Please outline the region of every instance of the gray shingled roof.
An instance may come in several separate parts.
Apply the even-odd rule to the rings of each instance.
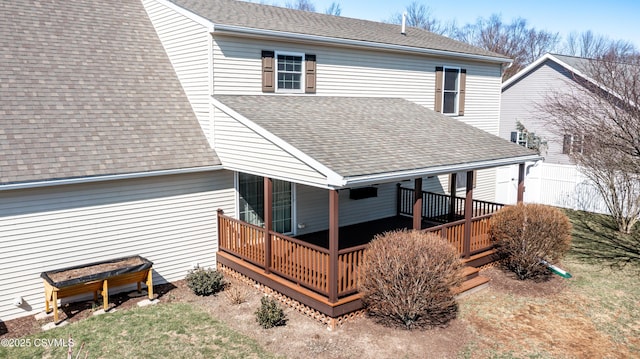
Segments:
[[[86,0],[43,1],[3,0],[0,4],[0,135],[0,184],[14,183],[209,166],[220,163],[207,141],[140,0],[121,0],[117,2]]]
[[[370,42],[385,44],[407,46],[424,49],[440,50],[459,53],[503,58],[509,60],[506,56],[492,52],[427,31],[416,28],[407,28],[406,36],[401,34],[401,30],[399,25],[390,24],[290,9],[280,7],[230,0],[169,0],[174,3],[216,24],[232,25],[250,28],[294,33]]]
[[[214,98],[344,177],[350,177],[462,164],[537,155],[531,151],[450,117],[445,116],[404,99],[384,98],[315,97],[295,96],[227,96],[219,95]]]
[[[556,54],[549,54],[568,65],[577,70],[583,72],[588,70],[592,64],[594,60],[586,58]]]

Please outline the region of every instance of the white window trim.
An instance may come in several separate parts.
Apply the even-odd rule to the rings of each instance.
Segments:
[[[305,78],[306,68],[305,53],[290,52],[280,51],[275,51],[274,68],[275,66],[275,91],[278,93],[305,93]],[[301,57],[301,70],[300,85],[300,89],[280,89],[278,86],[279,73],[278,64],[278,55],[290,56],[294,56]]]
[[[441,99],[442,107],[442,114],[449,116],[458,116],[459,112],[460,88],[461,67],[443,66],[442,79],[442,101]],[[446,91],[445,87],[446,75],[447,69],[457,70],[458,74],[456,81],[456,87],[457,93],[456,100],[454,106],[454,112],[450,113],[444,113],[445,103],[445,93],[449,92],[451,91]]]
[[[528,137],[525,132],[516,130],[516,137],[517,135],[516,141],[515,143],[521,146],[528,148]]]
[[[297,188],[296,183],[290,181],[291,185],[291,206],[292,214],[291,218],[292,224],[291,223],[292,232],[283,233],[284,235],[291,236],[295,236],[297,233]],[[236,209],[235,218],[239,220],[240,218],[240,206],[239,183],[239,172],[234,171],[234,179],[235,201],[235,205]]]

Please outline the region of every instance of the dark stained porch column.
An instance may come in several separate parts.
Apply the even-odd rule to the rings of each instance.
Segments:
[[[423,204],[422,187],[422,178],[416,178],[414,181],[414,200],[412,214],[413,212],[413,230],[421,230],[422,220],[422,208]]]
[[[524,186],[525,176],[525,163],[521,163],[520,165],[519,163],[518,180],[517,201],[518,203],[522,203],[524,198],[525,184]]]
[[[266,274],[270,274],[271,260],[271,247],[270,232],[272,231],[273,223],[273,183],[272,178],[264,177],[264,245],[265,245],[264,249],[265,255],[264,270]]]
[[[337,190],[329,190],[329,271],[328,275],[329,285],[329,300],[332,304],[338,301],[338,262],[339,240],[339,198]]]
[[[474,171],[468,171],[466,181],[466,195],[464,213],[465,220],[464,229],[463,253],[465,258],[469,258],[470,256],[471,231],[473,212],[473,191],[474,175]]]
[[[457,173],[453,172],[455,173],[451,173],[450,177],[450,181],[449,185],[450,189],[450,200],[449,217],[449,221],[453,221],[454,218],[457,211],[456,204],[456,200],[457,192],[456,194],[457,186]]]

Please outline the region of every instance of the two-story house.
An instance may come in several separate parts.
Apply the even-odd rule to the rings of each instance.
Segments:
[[[511,61],[502,56],[422,30],[387,24],[230,0],[126,0],[120,6],[76,0],[42,9],[16,2],[3,5],[23,36],[12,39],[14,62],[6,78],[16,99],[2,104],[4,112],[26,107],[47,92],[46,102],[17,117],[0,136],[11,139],[5,153],[21,148],[22,152],[7,163],[15,175],[2,178],[1,202],[0,227],[13,229],[6,237],[11,244],[8,280],[1,283],[0,314],[5,319],[41,309],[39,271],[100,258],[138,254],[154,261],[155,283],[179,279],[195,264],[220,267],[255,281],[308,308],[329,322],[362,306],[357,291],[357,269],[367,242],[380,231],[403,227],[432,230],[453,243],[470,266],[469,278],[478,277],[472,265],[482,263],[490,246],[485,235],[488,217],[495,208],[495,167],[519,164],[519,198],[523,197],[524,163],[538,159],[537,154],[498,137],[502,71]],[[48,26],[50,39],[32,45],[32,21],[44,21],[58,13]],[[20,295],[30,307],[16,308],[8,302]],[[20,178],[20,169],[33,167],[38,175]],[[25,6],[32,16],[13,16]],[[95,27],[109,32],[95,39]],[[30,158],[24,166],[17,157]],[[49,172],[46,162],[60,172]],[[32,159],[46,151],[42,161]]]
[[[584,136],[577,128],[574,133],[561,133],[551,124],[552,116],[544,107],[548,98],[564,92],[581,91],[584,85],[583,81],[593,81],[589,74],[593,60],[584,58],[554,54],[546,54],[506,81],[502,86],[502,92],[500,122],[500,136],[523,146],[528,146],[526,134],[518,130],[517,122],[521,124],[527,132],[534,133],[541,143],[540,150],[545,162],[531,163],[526,178],[527,189],[525,201],[581,210],[603,213],[609,212],[601,196],[570,159],[570,154],[575,151],[582,152]],[[497,201],[510,202],[515,198],[515,188],[516,168],[501,168],[498,177]]]

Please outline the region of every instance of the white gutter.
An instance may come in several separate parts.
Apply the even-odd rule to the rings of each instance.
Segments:
[[[279,38],[291,40],[320,42],[338,45],[380,49],[385,50],[406,52],[440,56],[445,56],[499,63],[513,63],[512,59],[490,56],[454,52],[443,50],[420,48],[404,45],[397,45],[358,40],[337,38],[324,36],[260,29],[232,25],[214,24],[214,33],[218,33],[234,35],[242,35],[254,37],[274,38]]]
[[[525,156],[510,158],[469,163],[454,165],[446,165],[413,170],[351,177],[345,177],[345,187],[359,186],[380,183],[398,181],[420,177],[432,176],[456,172],[467,171],[511,165],[540,160],[542,157],[538,155]]]
[[[31,182],[17,183],[4,185],[0,185],[0,191],[36,188],[44,187],[68,185],[88,183],[108,181],[153,177],[169,175],[196,173],[220,170],[224,169],[222,165],[216,165],[214,166],[209,166],[189,168],[180,169],[164,170],[145,172],[139,172],[123,174],[98,176],[73,178],[56,180]]]

